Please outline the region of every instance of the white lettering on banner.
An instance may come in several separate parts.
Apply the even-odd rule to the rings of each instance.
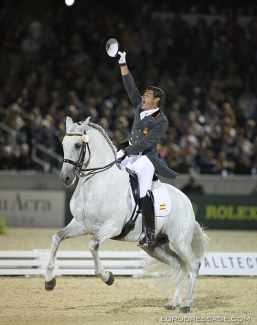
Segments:
[[[42,191],[38,190],[32,191],[16,191],[8,190],[6,191],[0,191],[0,216],[4,218],[8,226],[44,226],[63,227],[65,218],[65,191]]]
[[[237,252],[209,252],[204,255],[201,263],[201,267],[199,273],[201,275],[240,275],[238,276],[245,275],[257,275],[257,253],[249,252],[250,253],[243,252],[245,253]]]

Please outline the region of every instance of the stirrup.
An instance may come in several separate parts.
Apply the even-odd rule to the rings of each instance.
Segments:
[[[139,241],[137,246],[140,247],[142,247],[153,246],[155,242],[155,236],[154,236],[155,234],[154,230],[150,229],[147,229],[145,233],[145,236]]]
[[[137,246],[140,247],[147,247],[148,245],[146,236],[145,236],[138,242]]]

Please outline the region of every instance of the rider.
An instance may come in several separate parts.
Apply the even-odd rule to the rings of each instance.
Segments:
[[[117,153],[117,157],[122,163],[125,166],[136,173],[138,177],[140,192],[140,207],[142,211],[144,225],[145,229],[144,233],[145,235],[143,239],[139,241],[139,246],[150,246],[154,244],[155,237],[155,220],[153,196],[151,189],[152,180],[155,170],[162,176],[168,178],[175,178],[177,173],[170,169],[162,157],[158,154],[157,145],[160,140],[165,134],[168,127],[168,121],[160,108],[165,98],[164,90],[153,86],[148,86],[142,96],[140,94],[136,86],[133,78],[128,68],[126,61],[126,52],[117,52],[120,56],[118,61],[120,66],[121,73],[124,86],[135,109],[134,119],[132,129],[129,135],[120,146],[120,150]]]

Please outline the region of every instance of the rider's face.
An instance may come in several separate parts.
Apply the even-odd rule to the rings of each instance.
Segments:
[[[158,107],[158,104],[159,98],[155,98],[154,99],[153,90],[146,90],[144,94],[142,96],[142,109],[147,110],[154,109]]]

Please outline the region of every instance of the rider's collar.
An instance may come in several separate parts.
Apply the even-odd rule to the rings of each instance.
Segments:
[[[144,110],[144,111],[140,113],[140,117],[141,121],[144,117],[151,115],[159,110],[159,108],[155,108],[157,109]]]

